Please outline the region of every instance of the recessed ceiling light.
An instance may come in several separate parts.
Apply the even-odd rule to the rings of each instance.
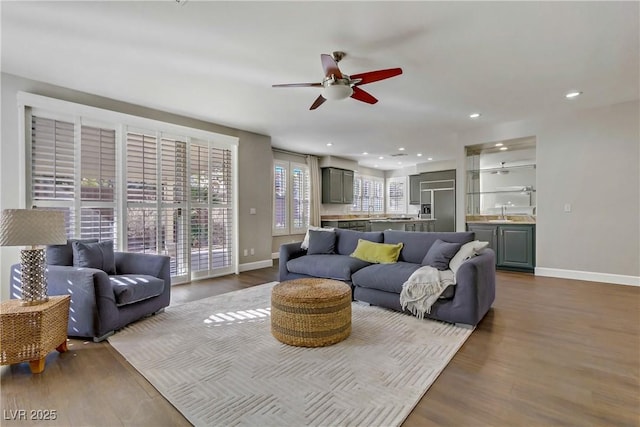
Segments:
[[[482,115],[479,113],[473,113],[469,115],[470,118],[475,119],[480,117]]]
[[[502,146],[504,147],[500,147],[500,150],[503,151],[508,149],[508,147]]]
[[[377,168],[380,166],[377,164],[375,164],[374,167]]]
[[[500,147],[503,146],[503,143],[496,143],[495,145],[496,147]]]
[[[383,158],[385,157],[381,156],[377,158],[380,160],[385,159]]]
[[[420,157],[422,156],[422,153],[417,153],[417,156]]]
[[[573,91],[566,94],[565,97],[569,99],[577,97],[583,93],[580,91]]]
[[[401,164],[403,163],[400,161],[398,161],[399,166]]]
[[[430,161],[434,159],[430,157],[426,159],[428,160],[429,161]]]
[[[406,149],[403,147],[398,148],[399,151],[403,151]]]
[[[364,152],[361,154],[365,155],[368,155],[368,152]]]
[[[330,143],[327,143],[326,146],[331,146],[334,144]]]

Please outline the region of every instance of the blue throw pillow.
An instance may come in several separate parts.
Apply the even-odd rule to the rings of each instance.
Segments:
[[[461,243],[453,243],[447,242],[437,239],[429,249],[422,262],[422,265],[428,265],[440,270],[445,270],[449,269],[449,262],[454,257],[461,247]]]
[[[335,247],[336,233],[332,231],[318,231],[310,229],[309,232],[309,246],[307,250],[307,255],[318,254],[335,254]]]
[[[112,240],[93,243],[85,243],[78,241],[72,242],[73,252],[73,266],[78,267],[93,268],[102,270],[111,275],[115,274],[115,259],[113,245],[113,241]]]
[[[66,244],[60,245],[50,245],[46,246],[46,265],[69,266],[73,266],[73,253],[72,242],[77,241],[84,243],[94,243],[98,242],[98,239],[85,239],[81,240],[73,239],[69,239]]]

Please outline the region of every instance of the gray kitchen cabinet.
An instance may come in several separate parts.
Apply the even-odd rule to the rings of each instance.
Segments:
[[[534,225],[500,225],[498,228],[498,246],[500,249],[498,255],[498,265],[504,267],[519,268],[533,270],[535,266],[535,240]]]
[[[352,171],[335,168],[322,168],[322,203],[333,204],[349,204],[353,203],[353,184],[354,172]]]
[[[528,271],[533,271],[535,267],[535,224],[468,224],[467,226],[469,231],[474,231],[476,239],[489,242],[489,247],[495,251],[496,255],[496,265],[498,268]]]
[[[409,205],[420,205],[420,190],[421,174],[415,175],[409,175]]]

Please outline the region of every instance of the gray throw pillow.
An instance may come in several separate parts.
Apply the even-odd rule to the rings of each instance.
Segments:
[[[447,242],[437,239],[429,249],[422,262],[422,265],[428,265],[440,270],[445,270],[449,269],[449,263],[450,261],[460,249],[461,245],[460,243],[453,243]]]
[[[318,254],[335,254],[335,247],[336,233],[332,231],[323,231],[309,230],[309,246],[307,250],[307,255]]]
[[[115,259],[113,245],[113,241],[112,240],[93,243],[85,243],[78,241],[72,242],[73,252],[73,266],[78,267],[93,268],[102,270],[111,275],[115,273]]]
[[[50,245],[46,246],[46,265],[69,266],[73,266],[73,253],[72,242],[77,241],[84,243],[94,243],[98,242],[98,239],[84,239],[80,240],[74,239],[69,239],[66,244],[60,245]]]

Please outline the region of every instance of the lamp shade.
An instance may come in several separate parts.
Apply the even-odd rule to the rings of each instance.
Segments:
[[[2,211],[0,218],[0,246],[31,246],[40,245],[63,244],[67,242],[64,220],[64,213],[59,211],[36,209],[6,209]]]

